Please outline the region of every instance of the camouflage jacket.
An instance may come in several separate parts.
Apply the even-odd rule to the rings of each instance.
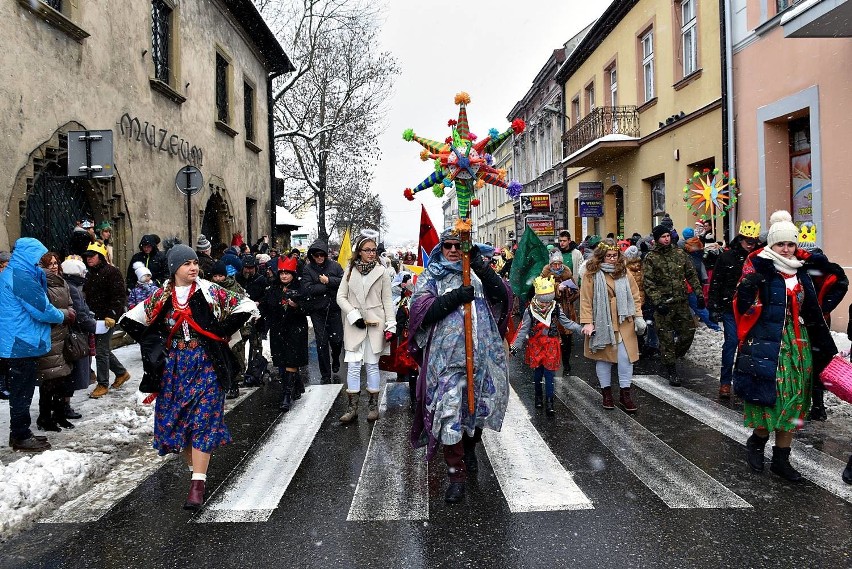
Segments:
[[[687,304],[687,291],[685,281],[689,283],[693,290],[701,292],[701,286],[693,263],[684,251],[672,245],[664,246],[657,245],[646,256],[643,262],[643,282],[645,297],[648,302],[655,306],[662,304]]]

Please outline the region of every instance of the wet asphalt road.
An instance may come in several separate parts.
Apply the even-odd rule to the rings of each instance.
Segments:
[[[554,419],[533,408],[530,372],[515,358],[512,362],[512,384],[529,413],[533,426],[592,502],[594,509],[512,514],[483,447],[479,446],[480,472],[468,483],[465,503],[451,506],[444,504],[445,468],[440,454],[428,467],[428,520],[346,521],[373,430],[361,414],[356,425],[342,426],[336,420],[345,410],[345,397],[338,397],[326,416],[282,499],[267,521],[248,523],[194,523],[192,514],[181,509],[189,479],[181,460],[169,461],[97,522],[78,524],[37,524],[1,547],[0,568],[227,567],[574,567],[732,567],[771,567],[852,568],[852,504],[810,482],[794,486],[767,472],[756,476],[745,467],[743,446],[659,399],[638,389],[636,422],[752,506],[745,508],[671,508],[630,471],[561,401]],[[208,474],[208,488],[214,492],[261,445],[271,426],[282,418],[277,410],[280,385],[272,384],[260,389],[227,416],[235,443],[215,453]],[[684,388],[714,400],[718,384],[701,369],[688,369]],[[850,449],[847,441],[810,434],[801,439],[844,462]],[[574,374],[590,382],[593,367],[575,352]],[[389,400],[390,412],[407,412],[403,398]],[[654,374],[656,364],[642,361],[635,374]],[[739,410],[737,401],[725,405]]]

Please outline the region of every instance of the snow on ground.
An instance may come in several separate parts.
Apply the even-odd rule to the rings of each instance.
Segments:
[[[8,402],[0,402],[0,481],[0,541],[6,540],[37,520],[51,514],[66,502],[79,496],[98,484],[108,484],[107,474],[123,467],[126,461],[132,469],[141,456],[155,469],[170,457],[159,457],[151,446],[153,429],[153,405],[142,405],[143,396],[137,389],[143,374],[140,352],[136,344],[115,349],[114,353],[131,374],[131,379],[121,387],[96,400],[88,397],[94,386],[76,392],[70,405],[84,417],[71,421],[76,428],[44,433],[37,430],[35,421],[38,416],[38,387],[31,408],[32,429],[34,433],[47,435],[53,449],[38,454],[16,453],[7,444],[10,418]],[[226,412],[245,398],[252,390],[241,389],[241,399],[226,402]],[[263,347],[268,358],[268,342]]]

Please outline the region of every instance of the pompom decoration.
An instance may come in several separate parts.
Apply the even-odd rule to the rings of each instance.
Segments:
[[[518,118],[512,121],[511,126],[517,136],[524,131],[525,127],[525,123],[522,119]]]
[[[443,181],[443,185],[446,187],[451,187],[453,184],[452,180],[451,180],[448,178],[444,178]]]
[[[435,185],[433,188],[433,193],[436,197],[441,198],[444,196],[444,189],[439,185]]]
[[[478,179],[475,184],[475,188],[478,189],[484,188],[485,184],[484,180],[480,179]]]
[[[472,207],[477,207],[479,204],[480,206],[480,200],[476,198],[474,198],[470,203]]]
[[[485,154],[486,165],[493,166],[494,160],[493,161],[493,156],[490,154]]]
[[[476,141],[478,136],[473,133],[468,133],[467,138],[468,140],[472,141]]]
[[[508,196],[516,200],[520,195],[522,191],[523,186],[519,182],[515,181],[511,181],[508,186],[507,193]]]
[[[410,188],[406,188],[404,191],[404,197],[409,201],[414,201],[415,198],[413,192]]]
[[[429,158],[429,154],[428,150],[424,149],[423,149],[420,154],[420,159],[423,161],[427,161]]]
[[[769,224],[771,225],[783,221],[788,222],[792,222],[791,214],[787,211],[783,210],[778,210],[771,215],[769,219]]]
[[[717,168],[712,170],[706,168],[701,172],[696,171],[687,181],[683,189],[683,199],[687,208],[693,216],[706,220],[723,217],[736,204],[739,192],[734,179],[730,179]]]
[[[445,140],[445,143],[450,145],[453,144],[453,138],[452,136],[448,136]]]
[[[454,119],[450,119],[447,123],[447,126],[452,127],[456,126],[458,123],[459,122]]]
[[[414,130],[410,128],[409,129],[405,129],[403,133],[403,138],[405,141],[409,142],[413,139],[414,135]]]
[[[497,129],[493,128],[491,128],[490,130],[489,128],[488,135],[489,137],[494,138],[498,137],[500,133],[499,132]]]
[[[468,93],[464,92],[459,92],[461,93],[456,94],[454,101],[455,105],[469,104],[471,99]]]

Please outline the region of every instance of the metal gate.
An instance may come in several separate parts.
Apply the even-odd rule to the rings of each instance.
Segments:
[[[33,192],[28,198],[25,212],[21,221],[21,236],[38,238],[50,250],[59,253],[63,258],[68,254],[70,237],[77,220],[94,219],[86,192],[88,188],[88,180],[63,176],[64,168],[54,164],[43,169],[34,184]]]

